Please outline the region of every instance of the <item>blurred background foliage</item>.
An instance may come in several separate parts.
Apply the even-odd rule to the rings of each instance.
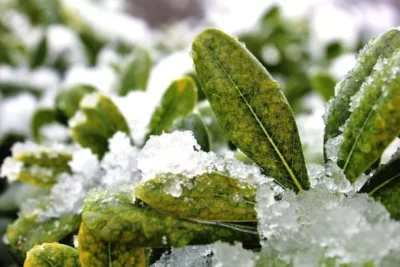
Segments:
[[[188,49],[194,36],[206,27],[218,27],[236,35],[281,84],[283,90],[297,117],[315,112],[315,102],[310,95],[317,96],[320,110],[322,104],[334,95],[334,86],[355,61],[354,54],[373,36],[381,31],[398,23],[398,1],[307,1],[307,9],[303,8],[306,4],[286,1],[276,4],[272,1],[223,1],[217,0],[197,1],[157,0],[147,1],[133,0],[129,1],[117,0],[1,0],[0,5],[0,164],[10,153],[10,148],[16,141],[39,138],[38,130],[30,126],[37,113],[50,108],[48,119],[66,127],[68,119],[60,115],[62,108],[57,102],[57,97],[70,88],[92,88],[123,96],[134,90],[144,90],[148,87],[157,87],[159,82],[151,80],[165,78],[168,82],[184,74],[188,74],[198,82],[190,62]],[[4,192],[8,186],[6,179],[0,179],[0,235],[4,234],[7,224],[16,218],[19,204],[5,206]],[[227,142],[209,108],[201,102],[197,109],[208,127],[214,147]],[[0,266],[12,266],[12,260],[6,251],[6,246],[0,242]],[[324,12],[333,12],[326,28],[316,32]],[[154,66],[164,61],[171,65],[167,68],[159,68],[158,72],[166,72],[159,76],[150,74]],[[287,10],[299,9],[306,10],[300,15],[288,15]],[[321,155],[310,152],[309,161],[321,161]],[[198,90],[198,102],[205,98],[202,90]],[[181,51],[187,56],[187,61],[178,59]],[[236,29],[224,29],[226,24],[237,25]],[[380,24],[374,23],[377,18],[385,18]],[[252,20],[251,26],[245,27],[247,20]],[[350,37],[338,33],[349,33]],[[303,138],[303,142],[307,143],[307,138]]]

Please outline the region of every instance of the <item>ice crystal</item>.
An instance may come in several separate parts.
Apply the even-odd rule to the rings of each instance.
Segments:
[[[214,267],[228,267],[232,266],[251,267],[256,267],[256,261],[257,257],[255,253],[250,250],[246,250],[242,248],[242,243],[236,242],[233,246],[225,243],[219,242],[213,243],[213,253],[212,262]]]
[[[392,250],[399,251],[400,233],[400,223],[390,220],[390,216],[384,207],[365,194],[359,194],[351,193],[347,195],[330,191],[325,188],[314,188],[307,191],[302,191],[297,195],[290,191],[285,192],[281,201],[274,200],[271,190],[262,186],[257,193],[257,202],[256,209],[258,213],[260,235],[268,239],[263,241],[263,250],[267,253],[274,254],[291,266],[314,266],[318,263],[332,261],[338,264],[353,264],[360,266],[372,262],[378,265],[383,261],[392,261]]]
[[[151,265],[151,267],[207,267],[211,266],[211,246],[190,246],[182,248],[172,248],[170,252],[165,252],[158,261]]]

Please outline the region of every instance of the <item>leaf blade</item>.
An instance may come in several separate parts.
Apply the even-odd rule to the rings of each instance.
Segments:
[[[297,128],[292,112],[278,84],[256,59],[233,38],[218,30],[210,29],[200,34],[194,42],[192,48],[195,67],[209,101],[222,126],[228,133],[232,142],[239,148],[251,159],[265,170],[267,174],[275,179],[285,187],[292,189],[296,191],[309,188],[309,182]]]
[[[81,266],[79,262],[79,256],[77,250],[73,248],[66,245],[55,243],[46,243],[34,246],[31,250],[28,251],[26,259],[24,263],[24,267],[60,267],[64,266],[69,267],[77,267]]]

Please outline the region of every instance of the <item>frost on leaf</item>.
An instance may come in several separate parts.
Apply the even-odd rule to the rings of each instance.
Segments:
[[[213,254],[212,261],[214,267],[228,267],[232,266],[251,267],[256,267],[256,263],[257,257],[255,253],[250,250],[246,250],[242,248],[242,244],[236,241],[234,245],[229,244],[220,242],[216,242],[212,248]]]
[[[55,243],[42,243],[44,244],[34,246],[27,254],[27,257],[24,263],[24,267],[63,267],[61,266],[70,267],[80,267],[78,251],[75,249],[66,245]]]

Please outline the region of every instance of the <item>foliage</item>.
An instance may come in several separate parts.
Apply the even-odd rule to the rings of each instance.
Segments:
[[[33,73],[46,66],[57,79],[54,84],[44,85],[10,79],[0,80],[1,98],[12,99],[22,95],[38,102],[45,100],[52,85],[61,89],[52,95],[51,105],[36,106],[30,120],[29,131],[13,138],[0,138],[2,173],[10,183],[0,196],[0,219],[13,220],[4,231],[8,248],[18,263],[27,266],[148,266],[200,245],[208,251],[201,257],[218,262],[226,254],[238,262],[250,261],[249,266],[296,266],[295,254],[303,252],[290,246],[290,255],[279,255],[279,247],[271,247],[278,233],[289,243],[298,237],[290,225],[304,222],[304,236],[332,229],[314,229],[307,212],[317,217],[325,211],[307,198],[315,194],[337,203],[364,201],[361,209],[372,206],[377,208],[369,213],[372,222],[376,211],[391,217],[377,221],[394,231],[400,216],[398,194],[400,186],[399,153],[394,154],[389,162],[380,165],[382,154],[389,144],[400,135],[400,41],[400,29],[388,30],[368,43],[358,56],[356,65],[339,83],[327,70],[330,63],[345,51],[340,43],[329,44],[322,59],[314,59],[305,47],[309,37],[308,21],[287,21],[276,6],[269,9],[260,21],[258,30],[241,34],[240,40],[216,29],[206,29],[193,40],[191,54],[195,72],[185,70],[186,76],[172,78],[155,104],[143,99],[154,94],[150,85],[152,67],[157,61],[158,52],[103,35],[63,1],[11,1],[14,9],[24,13],[31,25],[43,25],[44,32],[34,45],[29,46],[17,38],[7,26],[0,24],[0,63],[12,68],[24,64]],[[300,102],[312,88],[328,103],[325,118],[324,165],[308,165],[295,117],[308,107]],[[95,67],[111,49],[114,58],[106,63],[116,79],[110,91],[100,89],[102,82],[92,83],[60,84],[60,77],[64,77],[75,64],[73,50],[82,56],[78,61]],[[48,30],[56,23],[61,24],[76,37],[77,46],[53,55]],[[354,262],[341,255],[329,255],[324,254],[314,265],[351,266]],[[292,207],[293,200],[306,205],[297,205],[292,213],[307,211],[303,217],[278,217]],[[363,266],[375,266],[386,260],[384,254],[381,259],[362,259]],[[63,137],[56,144],[50,133]],[[75,234],[78,242],[73,249],[72,238]],[[26,140],[12,146],[14,139]],[[317,71],[310,71],[310,65],[317,65]],[[400,250],[395,245],[390,253],[396,253]],[[311,249],[319,249],[318,244],[311,243]],[[28,141],[32,138],[39,144]]]

